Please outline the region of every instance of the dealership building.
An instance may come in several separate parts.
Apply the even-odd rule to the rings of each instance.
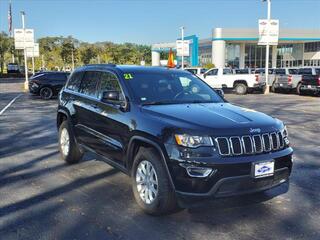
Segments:
[[[212,30],[212,37],[207,39],[199,39],[194,35],[184,38],[189,41],[189,56],[185,58],[185,64],[192,66],[201,66],[212,62],[216,67],[223,67],[228,66],[236,68],[260,68],[265,67],[265,61],[266,47],[258,44],[259,36],[258,29],[234,29],[216,28]],[[272,68],[283,67],[320,66],[320,29],[309,30],[307,29],[280,29],[279,36],[279,41],[277,46],[270,46],[270,50],[269,63]],[[176,46],[175,42],[169,43],[160,43],[152,45],[152,65],[156,66],[160,64],[160,54],[162,51],[167,52],[171,47],[175,52]],[[178,63],[181,59],[177,57]]]

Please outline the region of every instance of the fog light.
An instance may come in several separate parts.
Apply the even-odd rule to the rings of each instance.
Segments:
[[[206,167],[200,167],[191,165],[181,164],[179,165],[183,167],[186,169],[187,174],[191,177],[201,178],[205,178],[209,176],[211,174],[216,172],[218,170]]]

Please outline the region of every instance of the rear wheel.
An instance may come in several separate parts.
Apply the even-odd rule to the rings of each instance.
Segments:
[[[302,95],[301,90],[301,83],[299,83],[296,88],[296,92],[298,95]]]
[[[246,85],[242,83],[237,83],[239,84],[236,84],[234,88],[236,93],[236,94],[241,95],[245,95],[247,92],[247,87]]]
[[[83,154],[80,150],[77,143],[76,143],[74,135],[72,130],[67,120],[64,120],[60,126],[59,131],[59,148],[62,159],[66,161],[67,163],[71,164],[76,163],[80,161],[83,155]]]
[[[43,99],[47,100],[52,98],[53,94],[53,92],[51,88],[49,87],[43,87],[42,89],[41,87],[40,93],[40,97]]]
[[[277,92],[277,88],[275,87],[275,83],[273,83],[271,87],[271,92],[277,93],[275,92]]]
[[[154,149],[150,148],[140,148],[140,149],[135,157],[132,170],[132,185],[135,199],[140,207],[147,213],[153,215],[161,215],[171,213],[178,209],[177,202],[174,190],[171,185],[167,171],[161,158],[158,153]]]

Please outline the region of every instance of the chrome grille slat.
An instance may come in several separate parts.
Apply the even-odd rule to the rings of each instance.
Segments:
[[[251,137],[252,136],[247,135],[249,136],[242,136],[241,141],[242,139],[243,149],[244,149],[244,153],[249,154],[255,153],[254,152],[254,146],[253,141]],[[250,151],[249,149],[250,147]]]
[[[251,135],[238,136],[224,137],[220,137],[214,138],[216,144],[220,155],[225,156],[233,156],[231,155],[237,156],[247,154],[247,155],[252,154],[257,154],[265,152],[275,151],[284,148],[284,143],[283,136],[281,132],[273,132],[269,133],[265,133],[251,136]]]
[[[262,139],[260,135],[254,135],[253,137],[254,149],[256,153],[262,153],[263,151],[263,144]]]
[[[233,155],[239,155],[243,154],[242,145],[240,137],[234,136],[235,137],[230,137],[229,139],[230,143],[231,151]],[[239,144],[239,146],[236,145]]]

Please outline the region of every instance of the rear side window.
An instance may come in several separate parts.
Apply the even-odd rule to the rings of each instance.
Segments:
[[[228,75],[232,74],[232,70],[230,69],[223,69],[223,75]]]
[[[312,75],[312,69],[310,68],[301,68],[303,69],[299,69],[299,74],[306,75]]]
[[[67,80],[67,78],[66,74],[58,73],[54,73],[52,74],[48,74],[46,78],[50,80],[65,81]]]
[[[97,84],[99,80],[101,74],[100,72],[92,71],[89,71],[85,72],[83,79],[82,79],[79,91],[81,93],[91,97],[96,97],[97,95]]]
[[[298,74],[298,69],[289,69],[288,72],[289,70],[289,74]]]
[[[320,73],[320,68],[316,68],[315,71],[318,76]]]
[[[249,69],[236,69],[235,72],[237,74],[249,74]]]
[[[71,77],[68,83],[67,88],[67,89],[78,92],[80,87],[82,76],[83,78],[83,72],[75,72]]]
[[[285,69],[275,69],[275,74],[280,75],[285,75]]]
[[[99,96],[97,97],[101,98],[104,91],[116,91],[120,93],[122,92],[119,81],[116,75],[110,72],[101,72],[100,81],[100,87]]]

